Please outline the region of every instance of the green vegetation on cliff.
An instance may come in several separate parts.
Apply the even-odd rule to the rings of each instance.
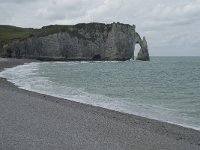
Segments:
[[[0,50],[2,50],[4,44],[10,43],[11,42],[15,40],[17,40],[24,39],[28,37],[33,33],[34,33],[34,29],[26,28],[15,27],[15,26],[0,25]]]
[[[11,42],[15,40],[23,40],[28,38],[29,37],[38,36],[38,37],[56,33],[59,32],[63,32],[68,30],[70,26],[58,25],[52,25],[43,27],[40,29],[27,28],[23,28],[12,26],[4,25],[0,25],[0,43],[2,44],[6,44]]]

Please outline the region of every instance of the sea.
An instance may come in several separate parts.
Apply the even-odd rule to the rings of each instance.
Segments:
[[[64,98],[69,100],[88,104],[122,112],[132,114],[170,123],[177,124],[182,126],[200,130],[200,57],[151,57],[151,61],[139,61],[135,60],[121,61],[81,61],[59,62],[35,62],[18,66],[13,68],[7,69],[0,73],[0,77],[6,78],[20,88],[57,97]]]

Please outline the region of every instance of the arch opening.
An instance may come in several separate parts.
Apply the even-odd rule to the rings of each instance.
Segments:
[[[134,60],[136,60],[137,56],[137,55],[139,52],[141,48],[141,47],[138,42],[137,44],[136,42],[135,47],[132,58]]]

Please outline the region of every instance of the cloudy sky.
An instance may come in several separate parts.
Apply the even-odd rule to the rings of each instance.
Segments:
[[[141,36],[146,36],[149,46],[150,54],[157,56],[185,56],[189,55],[196,56],[200,56],[200,0],[0,0],[0,24],[6,24],[24,27],[30,27],[39,28],[45,25],[54,24],[74,24],[84,22],[102,22],[106,23],[119,22],[131,24],[135,24],[137,32],[139,32]]]

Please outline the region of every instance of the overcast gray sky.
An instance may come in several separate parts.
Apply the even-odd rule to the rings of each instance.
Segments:
[[[73,24],[85,22],[101,22],[106,23],[119,22],[131,24],[135,24],[137,30],[141,36],[146,36],[149,45],[150,55],[173,56],[185,56],[189,55],[196,56],[200,56],[200,0],[0,0],[0,24],[6,24],[24,27],[30,27],[39,28],[46,25],[53,24]]]

